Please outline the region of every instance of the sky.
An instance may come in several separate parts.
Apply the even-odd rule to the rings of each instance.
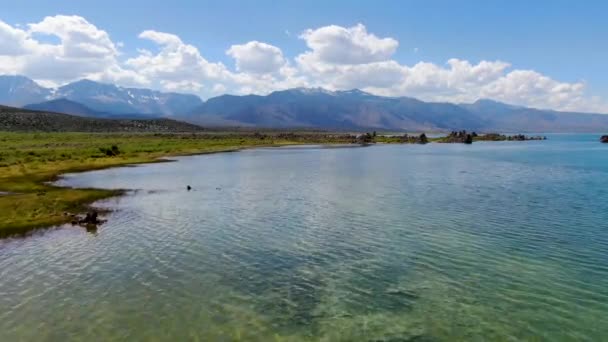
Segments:
[[[197,94],[203,98],[225,94],[266,94],[272,91],[296,87],[321,87],[331,90],[358,88],[378,95],[414,97],[429,101],[472,102],[480,98],[488,98],[514,104],[553,109],[608,113],[608,1],[518,1],[355,1],[228,1],[144,1],[0,0],[0,74],[19,74],[27,76],[46,86],[53,87],[84,78],[121,85]]]

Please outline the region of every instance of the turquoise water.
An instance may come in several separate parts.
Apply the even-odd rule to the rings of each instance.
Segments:
[[[477,143],[470,146],[436,144],[375,146],[363,148],[276,148],[181,158],[176,162],[106,170],[66,176],[62,185],[135,189],[126,196],[99,203],[115,210],[95,233],[71,226],[36,233],[31,237],[0,240],[0,341],[35,340],[201,340],[445,341],[464,340],[604,340],[608,335],[608,146],[597,143],[597,135],[552,135],[548,141]]]

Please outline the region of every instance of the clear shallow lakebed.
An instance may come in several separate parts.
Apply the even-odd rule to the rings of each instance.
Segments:
[[[0,240],[0,341],[131,340],[261,340],[425,341],[534,339],[541,340],[601,340],[608,336],[608,145],[599,144],[597,135],[550,135],[547,141],[377,146],[362,148],[274,148],[180,158],[174,163],[161,163],[68,175],[59,183],[70,186],[137,189],[126,196],[99,204],[113,209],[106,224],[93,233],[74,227],[47,230],[29,237]]]

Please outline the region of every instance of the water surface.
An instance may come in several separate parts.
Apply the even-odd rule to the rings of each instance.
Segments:
[[[177,162],[96,171],[68,176],[60,182],[68,186],[135,189],[129,195],[99,203],[115,210],[95,233],[72,227],[50,230],[30,237],[0,241],[0,341],[33,340],[271,340],[418,341],[489,340],[601,340],[608,336],[608,146],[597,143],[597,135],[553,135],[546,141],[461,144],[395,145],[348,149],[330,149],[321,147],[256,149],[241,152],[179,158]]]

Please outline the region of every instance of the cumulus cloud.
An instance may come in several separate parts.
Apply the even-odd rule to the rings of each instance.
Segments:
[[[368,89],[372,88],[387,89],[394,87],[404,81],[406,68],[395,61],[390,60],[388,61],[377,62],[362,64],[338,65],[316,64],[300,64],[300,69],[309,77],[311,84],[317,87],[323,87],[332,90],[360,88],[361,89]]]
[[[14,28],[4,22],[0,20],[0,55],[8,56],[12,56],[19,55],[23,53],[27,50],[26,45],[29,41],[26,32],[17,28]]]
[[[433,63],[424,62],[420,62],[411,67],[404,66],[404,77],[403,81],[386,90],[395,94],[402,94],[406,93],[411,95],[433,100],[450,100],[466,101],[475,100],[475,95],[479,95],[477,92],[479,88],[495,81],[505,74],[510,65],[501,61],[482,61],[474,65],[467,61],[456,59],[450,59],[445,66],[437,65]]]
[[[585,84],[581,82],[571,83],[559,82],[532,70],[514,70],[480,89],[480,96],[505,101],[510,101],[510,99],[516,99],[520,102],[530,106],[539,107],[558,108],[568,110],[588,109],[593,110],[596,104],[592,101],[586,101],[584,94]]]
[[[177,35],[151,30],[147,30],[140,33],[139,38],[146,39],[150,40],[160,45],[165,46],[174,50],[178,48],[182,45],[184,45],[181,39]]]
[[[466,60],[454,58],[447,61],[445,65],[426,62],[420,62],[410,66],[401,64],[391,58],[399,43],[393,38],[380,38],[368,32],[362,23],[350,28],[341,27],[333,25],[305,31],[300,37],[306,41],[309,50],[297,56],[296,60],[299,70],[309,78],[311,84],[332,89],[359,88],[376,94],[390,96],[411,96],[430,101],[471,102],[481,98],[489,98],[515,104],[553,109],[608,112],[608,105],[596,98],[592,99],[585,95],[585,84],[581,82],[570,83],[558,81],[534,71],[514,69],[509,63],[502,61],[481,61],[476,64]]]
[[[260,74],[277,72],[286,62],[280,49],[272,45],[256,41],[252,41],[241,45],[233,45],[225,52],[230,56],[234,58],[236,62],[236,69],[239,71]]]
[[[205,97],[219,95],[226,92],[238,94],[246,94],[251,93],[262,94],[277,90],[305,84],[299,81],[296,71],[288,65],[282,54],[281,50],[271,45],[255,41],[240,45],[233,45],[226,53],[235,59],[238,72],[231,71],[222,63],[209,62],[201,53],[197,47],[183,42],[177,35],[149,30],[141,33],[139,37],[156,43],[159,51],[140,50],[138,56],[126,60],[125,65],[143,75],[146,79],[155,80],[159,86],[166,90],[194,92]]]
[[[474,64],[464,60],[450,59],[444,67],[430,63],[419,63],[411,67],[405,67],[405,76],[403,81],[391,87],[376,90],[387,95],[397,95],[406,94],[428,100],[436,101],[471,102],[481,98],[489,98],[505,102],[541,108],[553,108],[565,110],[598,110],[597,104],[584,101],[584,94],[585,84],[581,82],[573,83],[560,82],[534,71],[528,70],[512,70],[510,64],[500,61],[484,61]]]
[[[142,83],[144,80],[139,76],[124,70],[120,65],[117,59],[119,52],[106,31],[99,29],[82,17],[59,15],[45,18],[40,22],[27,25],[27,29],[12,26],[0,21],[0,59],[3,65],[0,69],[3,73],[23,74],[48,84],[56,84],[80,78],[102,78],[106,80]],[[60,41],[56,44],[48,43],[41,40],[39,36],[47,36],[54,37]]]
[[[78,16],[69,16],[60,15],[52,17],[46,17],[40,23],[29,24],[29,34],[38,33],[57,36],[62,42],[58,45],[46,45],[47,48],[55,48],[65,58],[75,59],[102,58],[110,58],[116,56],[118,52],[114,44],[107,33],[93,25],[83,18]]]
[[[221,63],[212,63],[208,61],[202,56],[197,48],[192,45],[184,43],[177,35],[149,30],[140,33],[139,38],[149,40],[157,44],[160,50],[155,53],[145,50],[140,50],[139,56],[127,60],[125,64],[148,79],[167,82],[167,84],[174,84],[177,82],[189,81],[198,83],[203,82],[224,80],[229,78],[229,74],[225,66]]]
[[[360,88],[372,90],[390,88],[404,80],[405,68],[391,58],[399,45],[398,41],[390,37],[380,38],[373,34],[368,32],[366,27],[360,23],[350,28],[332,25],[304,31],[300,36],[306,43],[309,50],[297,56],[295,60],[300,71],[308,76],[312,83],[316,86],[332,89],[343,89]]]
[[[144,86],[170,91],[190,92],[206,97],[227,93],[240,94],[254,93],[259,94],[295,87],[324,87],[332,90],[359,88],[379,95],[396,96],[411,96],[433,101],[471,102],[483,97],[515,104],[563,110],[608,112],[608,106],[604,100],[588,96],[585,82],[562,82],[535,71],[518,69],[503,61],[483,61],[475,62],[454,58],[440,64],[421,61],[412,65],[404,65],[393,58],[400,43],[394,38],[378,36],[370,32],[363,24],[347,27],[332,25],[306,30],[298,36],[306,43],[306,50],[292,58],[287,58],[279,47],[260,41],[254,41],[229,46],[225,53],[234,60],[235,68],[230,68],[220,62],[208,61],[197,47],[171,33],[147,30],[140,33],[139,38],[154,43],[155,47],[147,50],[113,41],[108,33],[81,17],[57,15],[23,26],[11,25],[0,20],[0,74],[23,74],[47,86],[57,85],[83,78],[129,86]],[[137,52],[133,57],[121,61],[123,47]]]
[[[394,53],[399,45],[398,41],[392,38],[379,38],[373,34],[367,32],[366,27],[360,23],[352,27],[348,28],[335,25],[331,25],[315,29],[309,29],[303,32],[300,36],[311,50],[299,58],[304,62],[313,61],[334,64],[359,64],[384,61],[390,58]]]

